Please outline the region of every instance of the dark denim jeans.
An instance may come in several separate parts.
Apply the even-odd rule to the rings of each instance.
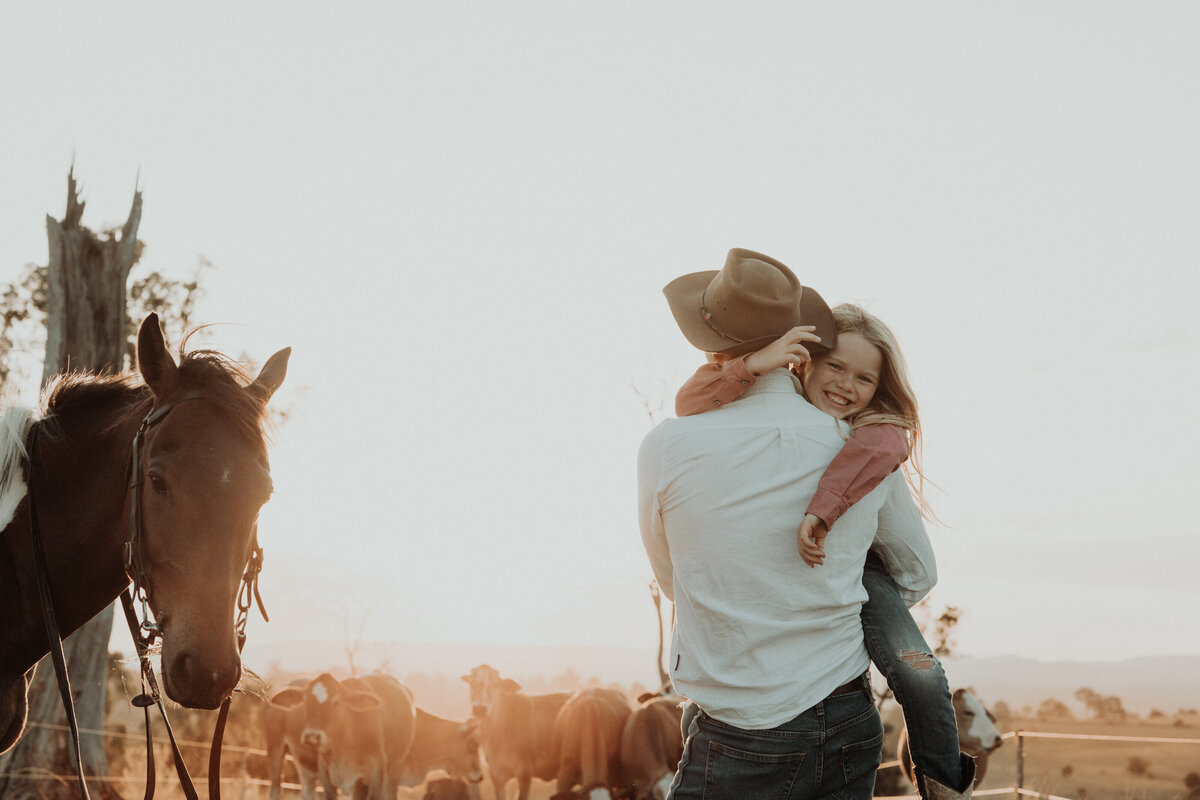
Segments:
[[[956,788],[962,784],[957,728],[951,695],[941,663],[935,657],[881,561],[872,553],[867,557],[863,582],[868,594],[868,601],[862,608],[861,617],[867,651],[872,661],[886,679],[903,711],[908,732],[909,750],[914,762],[925,774],[949,787]]]
[[[701,711],[691,715],[683,754],[667,800],[867,800],[872,797],[877,767],[880,763],[883,728],[871,695],[865,690],[829,697],[785,724],[769,730],[744,730],[708,717]]]

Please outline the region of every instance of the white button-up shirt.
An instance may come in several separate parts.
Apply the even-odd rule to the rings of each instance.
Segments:
[[[899,470],[839,518],[825,539],[825,564],[810,569],[798,555],[797,530],[822,474],[844,442],[836,421],[798,395],[786,370],[763,376],[741,399],[705,414],[664,421],[647,435],[639,451],[639,520],[644,545],[661,590],[675,603],[676,615],[669,666],[675,689],[719,720],[745,729],[767,729],[792,719],[868,668],[859,613],[866,596],[861,577],[867,551],[874,545],[910,606],[926,594],[937,580],[932,546]]]

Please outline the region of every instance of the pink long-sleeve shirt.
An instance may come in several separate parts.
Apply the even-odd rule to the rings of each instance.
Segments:
[[[909,447],[905,431],[898,426],[889,424],[873,424],[858,428],[826,469],[806,513],[816,515],[830,528],[849,507],[869,493],[909,457]],[[682,418],[718,408],[742,395],[757,379],[745,365],[746,356],[741,356],[724,364],[706,363],[681,387],[676,397],[676,414]]]

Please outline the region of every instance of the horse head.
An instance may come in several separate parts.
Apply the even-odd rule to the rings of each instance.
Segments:
[[[166,695],[188,708],[215,708],[235,689],[241,674],[239,635],[235,628],[235,607],[248,563],[255,554],[258,513],[273,491],[262,426],[265,405],[284,379],[291,348],[279,351],[268,360],[255,380],[247,384],[235,380],[226,364],[216,364],[215,354],[189,354],[178,365],[167,351],[156,315],[152,314],[140,326],[137,342],[137,367],[152,396],[153,405],[135,441],[133,486],[141,489],[131,493],[132,526],[127,567],[133,580],[143,588],[163,637],[162,666]]]

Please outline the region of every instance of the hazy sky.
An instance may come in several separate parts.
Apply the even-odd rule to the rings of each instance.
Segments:
[[[652,408],[669,415],[674,391],[703,359],[676,330],[660,288],[681,273],[720,267],[730,246],[755,248],[782,260],[831,302],[858,301],[890,324],[903,344],[922,406],[931,499],[945,526],[932,527],[942,578],[932,604],[961,607],[960,654],[1093,659],[1200,652],[1200,526],[1194,513],[1200,448],[1200,237],[1200,10],[1192,3],[563,3],[0,3],[0,281],[47,259],[45,215],[62,216],[72,158],[92,229],[123,223],[140,174],[145,270],[187,277],[204,258],[202,320],[222,323],[211,343],[261,362],[283,345],[295,348],[280,402],[295,409],[272,453],[277,493],[263,513],[264,593],[272,623],[251,622],[251,643],[309,637],[463,641],[510,642],[656,646],[656,634],[635,513],[635,456]]]

